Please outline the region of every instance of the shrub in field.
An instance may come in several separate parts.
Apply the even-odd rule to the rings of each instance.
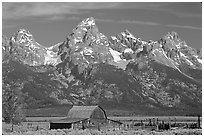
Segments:
[[[65,134],[69,134],[71,131],[71,129],[62,129],[62,130]]]
[[[172,130],[173,134],[178,135],[202,135],[202,130],[200,129],[181,129],[177,130],[173,131]]]
[[[101,133],[103,132],[102,131],[94,130],[90,130],[91,135],[100,135],[104,133],[106,132]]]

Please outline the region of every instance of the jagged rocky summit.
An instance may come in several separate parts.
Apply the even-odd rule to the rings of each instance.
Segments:
[[[180,39],[176,32],[170,32],[157,41],[144,41],[140,38],[137,38],[127,30],[126,30],[115,36],[108,38],[100,32],[95,22],[94,18],[90,17],[81,22],[64,41],[50,47],[43,46],[36,42],[31,33],[25,29],[21,29],[9,39],[4,36],[2,42],[3,62],[3,83],[8,83],[13,80],[25,82],[23,90],[27,96],[26,101],[29,107],[38,105],[43,106],[58,104],[80,104],[85,105],[96,104],[100,104],[107,107],[118,106],[123,109],[128,107],[137,109],[144,113],[149,109],[165,110],[167,109],[178,110],[178,112],[190,112],[200,113],[202,101],[202,60],[201,51],[193,49]]]

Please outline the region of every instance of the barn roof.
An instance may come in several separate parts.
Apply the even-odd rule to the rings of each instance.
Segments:
[[[99,108],[100,109],[104,112],[105,117],[107,118],[105,111],[99,106],[73,106],[69,111],[67,117],[68,118],[81,118],[83,119],[90,118],[92,113],[93,113],[95,109]]]
[[[87,119],[84,118],[63,118],[65,119],[55,120],[49,121],[52,123],[74,123],[79,122]]]

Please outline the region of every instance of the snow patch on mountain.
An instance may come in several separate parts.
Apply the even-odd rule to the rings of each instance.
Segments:
[[[132,49],[130,48],[128,48],[124,50],[124,53],[134,53]]]
[[[183,54],[184,53],[180,52],[180,56],[186,61],[186,63],[195,69],[196,67],[188,58],[188,57]]]
[[[114,59],[114,62],[118,62],[122,60],[120,57],[121,54],[123,54],[119,52],[115,50],[114,50],[111,48],[109,48],[109,50]]]
[[[181,56],[185,58],[187,57],[181,52],[180,51],[180,56]]]
[[[187,59],[186,60],[190,66],[194,67],[195,66],[192,62]]]
[[[127,47],[125,44],[121,43],[121,44],[123,47]]]
[[[74,39],[74,44],[79,43],[77,42],[82,42],[82,39],[79,37],[75,38]]]
[[[57,53],[56,53],[52,51],[48,50],[47,50],[45,55],[44,53],[44,65],[56,65],[61,62],[60,58],[58,57]]]
[[[174,69],[178,69],[176,65],[179,65],[175,63],[172,59],[168,58],[164,51],[165,50],[163,50],[160,48],[153,50],[152,52],[154,56],[154,59],[159,62],[170,67],[173,67]]]
[[[85,47],[83,51],[84,54],[87,55],[92,55],[93,51],[92,48],[89,48]]]
[[[110,37],[114,40],[119,40],[114,36],[112,36]]]
[[[198,62],[202,64],[202,60],[198,58],[197,57]]]
[[[123,32],[121,32],[122,36],[126,37],[125,36],[127,35]]]

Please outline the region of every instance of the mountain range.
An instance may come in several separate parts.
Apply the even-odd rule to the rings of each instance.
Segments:
[[[151,40],[145,41],[140,38],[136,38],[130,31],[126,30],[114,36],[108,37],[100,32],[93,17],[85,19],[74,28],[72,32],[66,37],[64,41],[49,47],[43,46],[36,41],[31,33],[27,30],[21,29],[10,38],[3,36],[2,41],[2,74],[3,82],[8,84],[14,81],[19,81],[25,84],[22,91],[26,97],[25,100],[28,108],[48,107],[56,105],[100,105],[108,109],[116,109],[138,111],[142,114],[148,114],[155,111],[158,115],[162,112],[178,112],[178,114],[187,115],[202,114],[202,55],[201,50],[197,50],[189,46],[181,40],[176,32],[170,32],[156,41]]]

